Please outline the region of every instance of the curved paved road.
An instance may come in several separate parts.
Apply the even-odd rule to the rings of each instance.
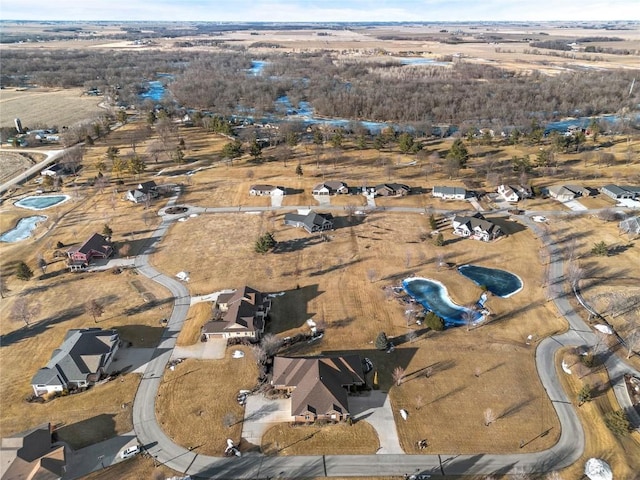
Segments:
[[[146,370],[135,398],[133,414],[135,431],[141,444],[160,462],[177,471],[194,476],[237,479],[256,479],[278,476],[290,478],[357,475],[380,476],[411,474],[448,475],[477,474],[505,474],[516,468],[529,472],[544,472],[561,469],[572,464],[581,456],[584,449],[584,432],[570,400],[561,387],[557,373],[555,355],[559,348],[568,345],[595,345],[595,336],[577,314],[564,296],[554,299],[559,312],[567,318],[570,327],[567,332],[543,340],[536,350],[536,363],[539,375],[559,417],[562,430],[558,443],[547,451],[523,454],[487,455],[394,455],[304,456],[270,457],[248,454],[241,458],[219,458],[200,455],[196,452],[178,445],[165,435],[155,415],[155,399],[164,371],[189,308],[190,300],[188,291],[183,284],[160,273],[148,264],[149,256],[172,222],[183,215],[166,216],[149,241],[143,254],[136,259],[136,265],[141,273],[168,288],[175,297],[175,305],[164,334],[153,358]],[[563,279],[563,266],[559,250],[552,243],[546,233],[525,217],[521,217],[550,250],[549,284]],[[611,374],[619,376],[622,371],[634,371],[612,354],[605,363]],[[207,213],[249,211],[239,207],[226,208],[192,208],[189,213]],[[624,406],[626,391],[622,392],[614,387],[619,402]],[[391,211],[419,211],[424,209],[387,208]],[[175,204],[176,196],[169,204]]]

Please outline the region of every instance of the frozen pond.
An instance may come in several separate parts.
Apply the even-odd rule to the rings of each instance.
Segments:
[[[406,279],[402,282],[403,287],[406,292],[426,309],[433,312],[444,320],[446,326],[457,326],[467,324],[463,317],[466,311],[474,315],[474,323],[481,321],[483,317],[481,313],[458,305],[453,302],[449,296],[446,287],[441,283],[435,280],[431,279],[417,277]]]
[[[484,287],[493,294],[502,298],[506,298],[520,291],[523,287],[522,280],[516,275],[510,272],[504,270],[488,268],[475,265],[464,265],[458,267],[458,271],[464,276],[473,281],[476,285]]]
[[[64,202],[71,198],[67,195],[42,195],[40,196],[32,196],[26,197],[14,203],[14,205],[23,208],[33,210],[43,210]]]
[[[20,241],[30,237],[33,231],[39,223],[43,222],[47,217],[42,215],[38,215],[20,219],[16,227],[0,235],[0,242],[4,242],[11,243]]]

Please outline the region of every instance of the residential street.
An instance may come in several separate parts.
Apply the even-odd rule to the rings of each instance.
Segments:
[[[153,359],[149,363],[136,396],[133,413],[135,431],[142,446],[160,462],[179,472],[194,476],[236,479],[253,479],[279,476],[287,478],[360,475],[365,476],[381,476],[411,474],[447,475],[466,474],[504,474],[517,467],[529,472],[536,472],[556,470],[572,464],[581,456],[585,442],[583,430],[571,402],[562,389],[557,374],[555,352],[566,345],[595,345],[596,337],[572,308],[565,296],[553,299],[558,310],[570,324],[569,331],[541,341],[536,351],[536,363],[541,380],[557,412],[562,428],[559,442],[552,448],[542,452],[523,454],[489,455],[414,455],[392,454],[353,456],[301,456],[269,457],[249,455],[241,458],[218,458],[199,455],[196,446],[180,446],[175,444],[164,434],[155,416],[155,399],[160,382],[191,302],[188,291],[184,284],[160,273],[148,265],[149,254],[164,235],[171,221],[180,217],[176,215],[164,219],[147,244],[145,253],[136,258],[136,266],[141,273],[168,288],[175,298],[175,305],[162,340]],[[551,250],[549,274],[550,284],[556,281],[563,282],[563,265],[558,248],[554,246],[544,231],[527,217],[519,217],[541,240]],[[640,376],[615,355],[610,355],[606,362],[618,400],[623,408],[631,403],[626,391],[619,388],[622,372],[628,371]],[[234,207],[226,208],[191,208],[188,213],[216,213],[246,211],[250,209]],[[417,211],[425,209],[388,208],[384,211]],[[170,203],[175,204],[175,196]]]

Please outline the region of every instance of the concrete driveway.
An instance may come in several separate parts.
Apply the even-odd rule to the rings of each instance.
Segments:
[[[148,362],[151,360],[155,351],[155,348],[141,348],[121,347],[117,352],[115,358],[112,362],[107,371],[109,373],[119,370],[124,370],[128,373],[144,373],[147,367]]]
[[[400,454],[404,453],[400,445],[389,396],[385,393],[377,390],[373,390],[361,395],[348,397],[349,407],[354,421],[365,420],[373,426],[378,435],[380,443],[380,447],[376,454]]]
[[[268,428],[275,424],[294,421],[291,415],[291,399],[278,399],[270,400],[259,394],[248,396],[245,408],[244,422],[241,436],[248,442],[255,445],[261,445],[262,436]]]
[[[220,359],[224,358],[226,349],[226,339],[220,338],[211,338],[206,342],[197,342],[196,344],[188,346],[176,346],[173,351],[171,357],[172,359],[181,358],[212,359]]]

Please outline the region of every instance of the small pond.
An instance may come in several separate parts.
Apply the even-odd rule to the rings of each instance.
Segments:
[[[0,242],[4,242],[11,243],[20,241],[29,238],[38,224],[46,220],[46,216],[39,215],[37,216],[31,216],[20,219],[16,226],[12,229],[0,235]]]
[[[518,276],[510,272],[503,270],[483,267],[475,265],[464,265],[458,267],[458,271],[464,276],[473,281],[476,285],[484,287],[494,295],[504,298],[506,298],[520,291],[523,287],[523,282]]]
[[[26,197],[14,203],[14,205],[23,208],[33,210],[43,210],[64,202],[71,198],[67,195],[42,195],[40,196],[32,196]]]
[[[426,309],[433,312],[444,320],[446,326],[457,326],[466,324],[463,316],[465,312],[471,312],[475,315],[474,323],[480,322],[483,318],[483,314],[455,304],[451,299],[445,286],[436,280],[417,277],[406,279],[402,282],[403,287],[406,292]]]

